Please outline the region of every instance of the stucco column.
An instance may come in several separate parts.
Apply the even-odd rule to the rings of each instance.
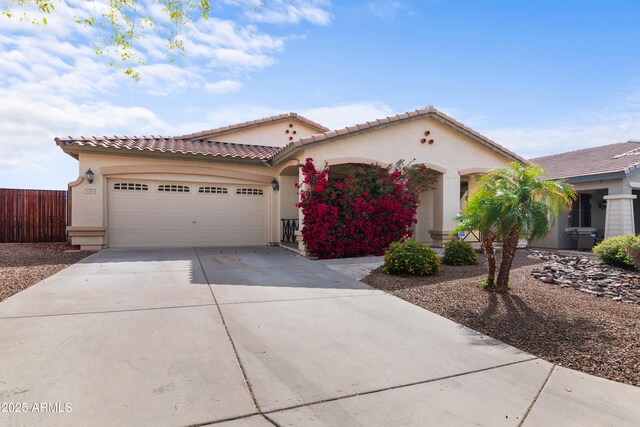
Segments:
[[[633,201],[638,196],[630,194],[621,194],[617,195],[609,195],[603,197],[607,202],[607,206],[605,222],[605,238],[627,234],[635,234],[634,216],[633,205]]]
[[[460,175],[456,173],[451,175],[441,175],[438,179],[434,192],[433,205],[433,229],[429,231],[433,240],[433,246],[442,246],[444,242],[450,240],[450,234],[457,225],[455,218],[460,210]]]

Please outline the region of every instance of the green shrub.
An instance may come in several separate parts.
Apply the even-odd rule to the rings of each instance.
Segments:
[[[624,248],[628,258],[629,258],[636,269],[640,269],[640,237],[637,236],[631,240]]]
[[[604,240],[593,248],[593,252],[597,258],[610,265],[625,268],[634,268],[634,263],[629,257],[626,250],[627,247],[633,245],[637,240],[636,236],[629,234],[628,235],[612,237]]]
[[[444,250],[443,263],[449,265],[456,266],[473,265],[477,264],[477,257],[476,253],[470,244],[458,238],[454,238],[453,240],[445,243]]]
[[[384,265],[383,269],[386,273],[393,274],[424,275],[431,275],[439,272],[440,261],[435,251],[425,244],[419,242],[414,239],[406,239],[390,244],[384,256]]]

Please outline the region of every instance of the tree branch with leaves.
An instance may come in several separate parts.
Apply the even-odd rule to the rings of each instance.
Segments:
[[[111,55],[110,65],[123,69],[125,74],[137,81],[140,77],[139,66],[145,64],[144,58],[136,48],[136,41],[149,32],[157,32],[166,40],[166,48],[172,62],[186,54],[186,46],[183,31],[185,26],[201,18],[207,20],[211,11],[211,2],[207,0],[160,0],[145,2],[138,0],[109,0],[98,2],[94,0],[92,13],[78,7],[74,22],[79,25],[97,30],[91,46],[97,55],[107,54]],[[48,25],[48,18],[59,10],[59,6],[66,4],[61,0],[3,0],[0,4],[0,14],[6,18],[33,25],[44,26]],[[251,5],[252,9],[264,7],[263,1]],[[153,12],[154,3],[161,6],[161,13]]]

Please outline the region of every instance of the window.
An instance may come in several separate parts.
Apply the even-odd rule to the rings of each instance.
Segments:
[[[591,214],[592,196],[591,194],[579,193],[577,200],[573,204],[569,216],[569,227],[591,227]]]
[[[114,190],[122,190],[143,191],[148,191],[148,185],[144,184],[134,183],[114,183]]]
[[[239,195],[263,195],[263,191],[262,189],[248,188],[240,188],[236,189],[236,194]]]
[[[468,201],[468,197],[469,183],[465,181],[461,181],[460,184],[460,200],[465,202]]]
[[[206,186],[208,187],[199,187],[198,191],[199,193],[214,194],[228,194],[228,190],[227,188],[219,187],[210,187]]]
[[[163,185],[159,185],[158,187],[158,191],[161,192],[173,192],[188,193],[190,190],[188,186],[179,185],[171,184],[165,184]]]

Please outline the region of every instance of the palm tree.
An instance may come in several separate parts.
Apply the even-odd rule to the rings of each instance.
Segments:
[[[495,239],[495,228],[486,214],[489,211],[487,206],[491,199],[493,194],[486,185],[479,185],[469,198],[465,207],[465,210],[458,215],[457,220],[461,222],[454,230],[454,234],[461,231],[470,232],[475,230],[479,231],[481,243],[484,252],[487,257],[488,265],[487,288],[494,289],[495,285],[496,259],[496,255],[493,243]]]
[[[575,192],[572,187],[564,182],[540,178],[545,171],[538,165],[523,166],[514,162],[510,168],[500,168],[492,170],[478,180],[478,188],[470,198],[464,212],[461,216],[462,221],[457,230],[467,231],[480,230],[483,234],[483,247],[489,259],[489,274],[487,288],[497,292],[507,292],[510,272],[519,239],[533,240],[542,238],[547,234],[559,213],[564,209],[569,207],[576,197]],[[502,239],[502,257],[497,277],[495,281],[495,258],[491,236]]]

